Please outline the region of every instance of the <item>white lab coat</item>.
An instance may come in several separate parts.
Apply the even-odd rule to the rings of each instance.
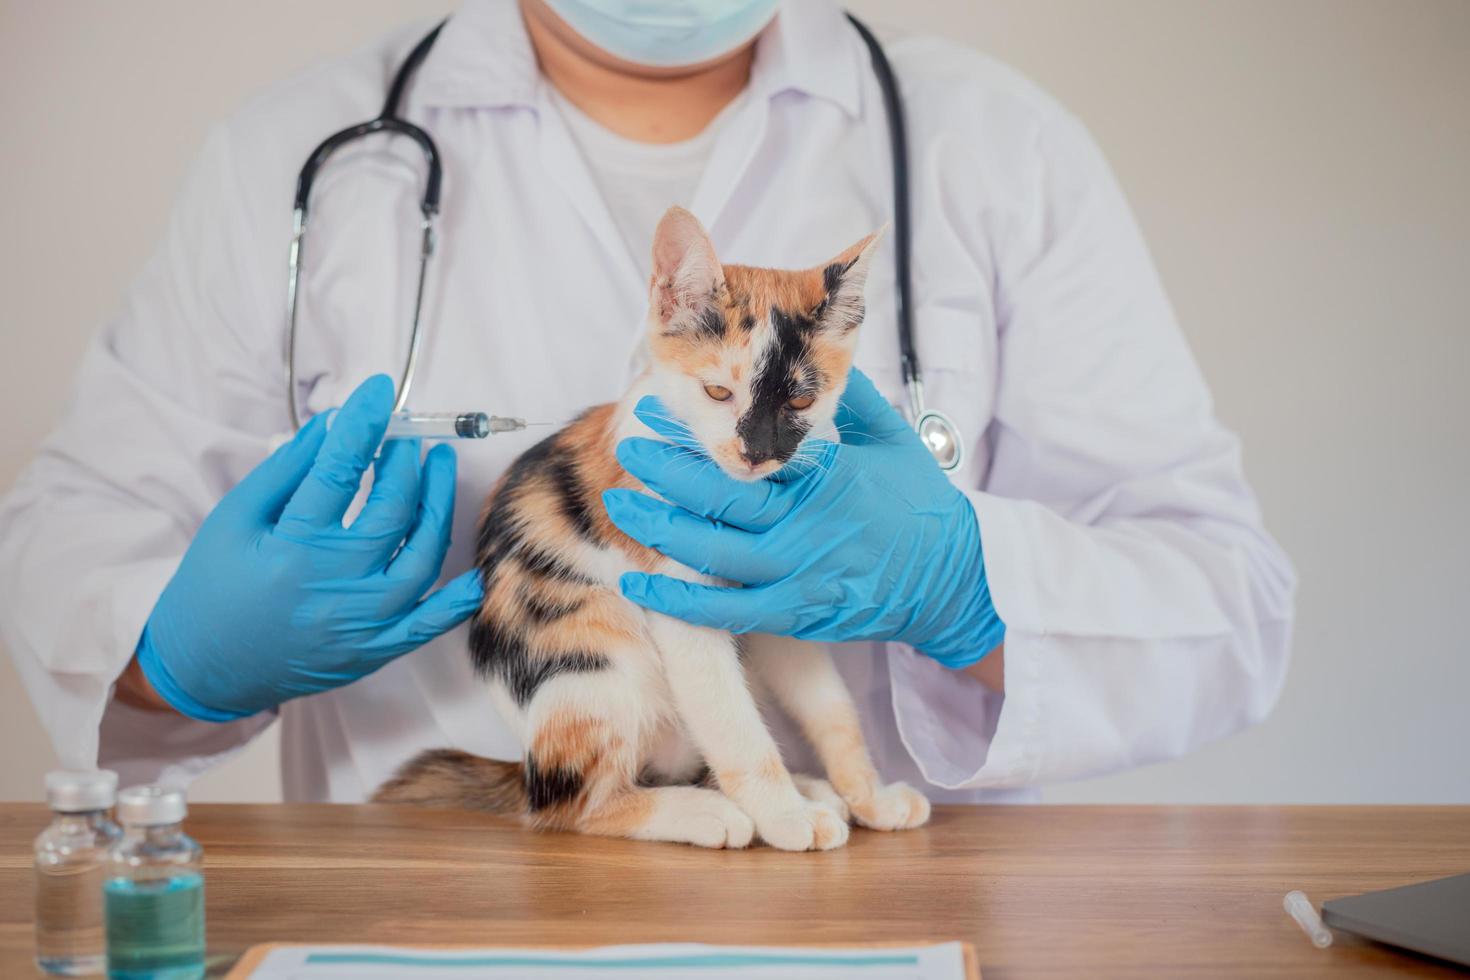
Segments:
[[[968,463],[954,478],[975,504],[995,606],[1007,625],[1004,698],[898,644],[849,644],[837,658],[862,710],[879,768],[942,799],[1028,798],[1039,784],[1175,757],[1263,718],[1278,694],[1288,657],[1294,578],[1288,561],[1263,530],[1233,436],[1220,426],[1121,192],[1084,128],[1035,87],[991,60],[941,40],[890,36],[887,45],[906,99],[912,154],[917,341],[925,365],[929,403],[953,416],[968,442]],[[377,112],[390,77],[425,26],[417,25],[269,90],[212,132],[181,194],[161,246],[86,356],[69,410],[0,509],[0,593],[4,640],[65,765],[111,765],[127,780],[187,778],[259,734],[276,712],[218,726],[110,703],[110,687],[130,658],[147,615],[202,519],[284,430],[283,296],[293,183],[302,161],[323,136]],[[555,113],[512,0],[471,0],[449,22],[409,92],[406,115],[434,133],[445,167],[441,250],[427,289],[428,338],[412,404],[424,410],[479,409],[555,421],[622,393],[638,363],[648,261],[625,246],[559,114]],[[793,267],[815,264],[890,219],[889,151],[879,92],[861,41],[827,0],[796,0],[760,40],[748,98],[726,123],[692,204],[726,261]],[[415,206],[422,161],[410,143],[376,144],[346,150],[317,180],[303,282],[300,392],[312,412],[338,404],[365,375],[401,366],[415,266]],[[297,800],[359,801],[416,750],[449,745],[506,758],[519,753],[467,662],[462,628],[349,687],[281,706],[285,795]],[[539,436],[526,432],[459,446],[460,489],[446,577],[469,567],[477,512],[494,479]],[[875,263],[857,361],[896,405],[903,401],[897,357],[890,239]],[[799,738],[782,741],[803,766]]]

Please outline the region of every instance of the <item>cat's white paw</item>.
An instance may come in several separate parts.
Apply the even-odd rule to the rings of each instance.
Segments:
[[[805,775],[793,774],[792,779],[797,789],[806,799],[825,804],[836,810],[844,821],[849,820],[850,812],[847,803],[827,780]]]
[[[848,840],[849,830],[847,822],[838,811],[827,804],[804,799],[798,807],[778,812],[757,821],[757,828],[762,839],[772,847],[790,851],[825,850],[842,846]]]
[[[748,847],[752,842],[755,832],[755,822],[732,802],[719,794],[709,793],[710,799],[702,799],[681,816],[681,829],[686,842],[702,847],[737,849]]]
[[[859,825],[872,829],[886,831],[919,827],[928,821],[931,811],[929,800],[916,790],[904,783],[898,782],[881,787],[868,798],[861,800],[848,800],[852,816]]]

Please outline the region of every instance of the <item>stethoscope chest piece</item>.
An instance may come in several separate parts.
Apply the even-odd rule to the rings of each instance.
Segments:
[[[944,412],[926,407],[924,387],[921,380],[909,372],[905,377],[908,399],[908,416],[912,421],[913,428],[941,470],[947,473],[958,470],[964,463],[964,445],[957,424]]]
[[[960,468],[964,459],[963,445],[956,424],[943,412],[928,410],[919,415],[915,423],[915,428],[921,440],[932,455],[941,470],[951,472]]]

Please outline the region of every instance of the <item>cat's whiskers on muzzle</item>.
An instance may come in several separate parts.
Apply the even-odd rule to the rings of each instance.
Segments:
[[[763,460],[757,463],[750,463],[738,448],[726,442],[718,448],[711,457],[726,474],[734,479],[746,482],[753,482],[764,478],[776,472],[784,465],[784,461],[773,459]]]

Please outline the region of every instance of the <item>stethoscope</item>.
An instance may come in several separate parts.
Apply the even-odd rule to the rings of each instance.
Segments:
[[[379,133],[406,136],[418,145],[426,158],[427,176],[420,204],[421,232],[418,274],[408,351],[397,388],[394,412],[404,411],[418,364],[423,338],[421,315],[428,265],[436,250],[436,228],[442,179],[442,166],[436,146],[427,132],[397,115],[408,81],[425,59],[443,27],[443,21],[416,44],[392,80],[382,111],[374,119],[349,127],[327,138],[312,152],[298,176],[294,205],[293,235],[289,255],[287,341],[285,355],[288,412],[293,428],[301,426],[296,397],[296,356],[298,287],[308,219],[310,191],[317,172],[333,153],[353,140]],[[866,25],[850,14],[846,15],[868,47],[885,106],[892,163],[896,306],[901,371],[912,425],[943,471],[952,471],[963,465],[964,449],[957,426],[945,413],[925,407],[921,368],[914,341],[911,250],[912,238],[905,119],[894,74],[882,46]]]

